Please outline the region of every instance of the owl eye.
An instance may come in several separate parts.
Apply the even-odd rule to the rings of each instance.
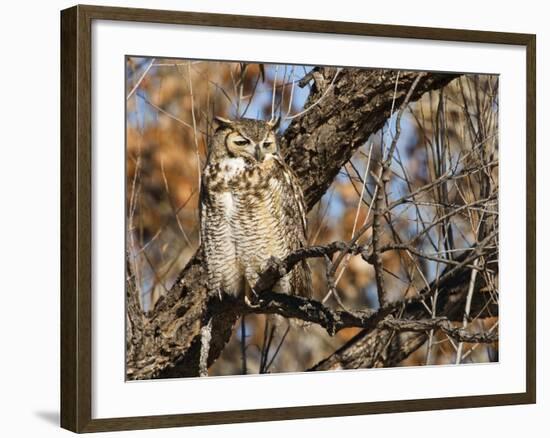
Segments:
[[[244,146],[250,143],[249,142],[249,141],[245,139],[241,139],[237,140],[234,140],[234,144],[236,144],[238,146]]]
[[[269,141],[266,141],[263,143],[263,147],[266,148],[267,148],[271,146],[273,142]]]

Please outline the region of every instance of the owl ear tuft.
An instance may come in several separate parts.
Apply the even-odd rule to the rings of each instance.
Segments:
[[[233,121],[219,116],[215,116],[214,119],[218,124],[219,127],[229,127],[233,126]]]
[[[275,118],[270,120],[268,123],[271,127],[273,130],[277,130],[279,128],[281,120],[281,117],[279,116]]]

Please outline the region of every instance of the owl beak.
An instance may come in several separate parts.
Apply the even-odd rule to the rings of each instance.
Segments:
[[[260,145],[256,145],[255,148],[255,157],[257,161],[260,161],[262,158],[262,151]]]

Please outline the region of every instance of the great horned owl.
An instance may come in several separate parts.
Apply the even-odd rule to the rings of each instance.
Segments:
[[[276,135],[277,123],[248,119],[228,120],[217,117],[218,127],[211,140],[207,162],[203,175],[200,198],[201,236],[206,261],[209,293],[226,294],[236,297],[244,297],[247,290],[255,285],[268,260],[272,256],[282,259],[292,252],[306,245],[306,210],[303,194],[295,175],[279,154]],[[295,266],[291,272],[279,280],[273,291],[310,297],[311,293],[311,271],[305,260]]]

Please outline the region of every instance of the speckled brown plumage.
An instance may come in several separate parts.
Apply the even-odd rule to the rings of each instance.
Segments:
[[[247,119],[232,121],[222,119],[210,145],[208,161],[203,174],[200,201],[201,227],[201,238],[205,253],[210,293],[227,294],[237,297],[244,295],[246,288],[254,286],[268,259],[272,256],[283,258],[293,251],[306,245],[306,212],[303,194],[294,174],[279,155],[274,132],[276,128],[272,123]],[[307,262],[303,261],[277,283],[274,291],[305,296],[311,296],[311,273]]]

